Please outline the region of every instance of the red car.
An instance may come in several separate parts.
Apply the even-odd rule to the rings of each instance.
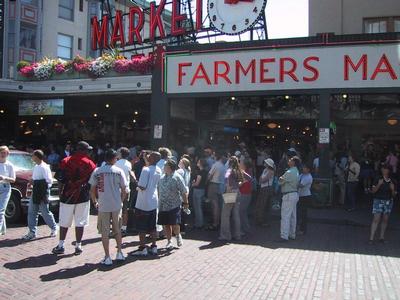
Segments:
[[[6,210],[5,215],[7,222],[14,223],[20,221],[22,217],[27,214],[29,202],[32,194],[32,186],[29,182],[32,176],[32,171],[35,164],[32,160],[30,154],[26,152],[14,150],[10,150],[10,154],[8,160],[13,164],[16,171],[16,181],[12,185],[12,194]],[[58,212],[59,201],[57,181],[55,179],[51,188],[49,200],[50,210]]]

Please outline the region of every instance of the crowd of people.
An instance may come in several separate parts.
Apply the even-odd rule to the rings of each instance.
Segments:
[[[44,220],[51,230],[51,237],[59,236],[59,243],[51,250],[55,254],[64,254],[68,229],[75,225],[75,255],[82,253],[82,240],[85,226],[89,226],[90,200],[98,212],[97,227],[102,239],[105,255],[101,263],[105,265],[113,264],[109,249],[109,237],[115,238],[117,245],[116,261],[126,259],[121,248],[123,235],[127,232],[128,210],[134,210],[135,229],[139,232],[140,246],[130,254],[141,256],[158,255],[157,240],[165,236],[167,250],[174,250],[173,236],[178,248],[183,246],[182,233],[192,211],[194,215],[192,225],[195,230],[218,231],[218,239],[222,241],[240,240],[252,233],[252,226],[269,226],[271,219],[271,208],[280,209],[280,242],[284,243],[307,232],[308,210],[314,202],[312,191],[313,179],[318,173],[319,163],[317,159],[310,164],[293,145],[282,154],[278,164],[268,151],[256,150],[257,156],[252,158],[246,145],[242,143],[232,152],[206,147],[199,153],[190,149],[179,157],[176,152],[164,147],[154,151],[123,147],[116,151],[108,145],[96,151],[86,141],[79,141],[74,148],[68,142],[62,153],[57,153],[50,146],[47,157],[42,150],[31,150],[32,158],[36,165],[32,174],[33,191],[28,213],[28,233],[22,238],[28,241],[36,238],[39,210]],[[337,201],[351,211],[356,208],[357,187],[362,184],[365,192],[373,196],[373,218],[369,242],[373,243],[378,226],[381,221],[379,240],[385,243],[385,232],[396,194],[398,157],[394,151],[390,151],[386,159],[377,164],[373,157],[373,147],[368,143],[364,150],[361,167],[354,154],[341,151],[331,159],[331,168],[338,192]],[[11,191],[10,184],[15,181],[15,171],[12,164],[6,160],[10,150],[6,146],[0,146],[0,230],[3,235],[6,229],[4,213]],[[53,181],[53,170],[59,185],[60,195],[59,222],[57,226],[48,204],[49,189]],[[151,246],[147,246],[149,237]]]

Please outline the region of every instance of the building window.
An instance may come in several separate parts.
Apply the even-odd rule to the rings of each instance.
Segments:
[[[82,39],[80,38],[78,38],[78,50],[82,50]]]
[[[83,12],[83,0],[79,0],[79,11],[82,12]]]
[[[29,26],[21,23],[20,32],[20,41],[19,43],[20,47],[30,49],[36,49],[36,28],[32,27]]]
[[[59,17],[68,20],[73,21],[74,19],[74,0],[59,0]]]
[[[367,33],[382,33],[387,32],[387,21],[385,20],[381,20],[378,19],[374,20],[365,20],[364,23],[364,32]]]
[[[395,32],[399,32],[400,30],[400,17],[383,17],[381,18],[370,18],[364,19],[364,33],[376,33]]]
[[[394,21],[394,31],[396,32],[400,32],[400,18],[396,18]]]
[[[58,42],[57,55],[59,58],[66,59],[72,59],[72,47],[73,37],[71,36],[66,35],[58,33]]]

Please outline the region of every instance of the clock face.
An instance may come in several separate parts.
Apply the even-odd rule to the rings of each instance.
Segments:
[[[230,35],[234,35],[242,33],[252,28],[259,19],[263,15],[267,1],[268,0],[208,0],[208,15],[212,26],[221,32]]]

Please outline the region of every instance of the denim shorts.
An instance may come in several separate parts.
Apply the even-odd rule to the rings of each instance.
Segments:
[[[393,207],[393,200],[386,200],[378,199],[374,199],[373,204],[373,208],[372,213],[375,214],[390,214]]]

